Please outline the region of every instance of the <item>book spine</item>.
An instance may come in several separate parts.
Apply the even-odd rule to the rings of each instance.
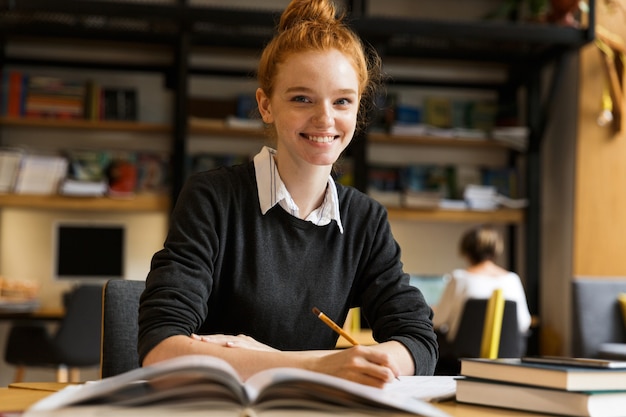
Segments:
[[[5,70],[2,73],[2,80],[0,86],[0,115],[4,116],[7,115],[8,100],[9,82],[9,72]]]
[[[7,116],[14,117],[19,117],[21,114],[21,108],[22,92],[23,82],[22,84],[23,77],[21,72],[17,71],[12,71],[9,75],[8,95],[7,108]]]

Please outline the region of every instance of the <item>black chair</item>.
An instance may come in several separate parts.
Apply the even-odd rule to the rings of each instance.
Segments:
[[[57,382],[79,382],[79,369],[85,367],[96,367],[100,361],[100,341],[101,333],[100,329],[102,312],[102,285],[81,285],[72,291],[67,298],[66,307],[66,313],[57,330],[53,334],[43,322],[38,324],[16,322],[10,329],[5,352],[5,361],[10,364],[16,366],[14,381],[18,382],[23,381],[26,367],[53,367],[57,369]]]
[[[145,281],[121,280],[109,280],[105,285],[103,293],[102,338],[102,351],[100,367],[100,373],[102,378],[116,375],[136,368],[140,366],[137,348],[138,326],[138,311],[140,297],[145,287]]]
[[[442,349],[440,358],[435,373],[439,375],[458,375],[460,368],[460,358],[481,358],[481,346],[488,299],[468,299],[465,304],[461,321],[457,333],[453,342],[449,343],[440,337],[439,342]],[[518,326],[516,301],[505,300],[498,354],[499,358],[512,358],[524,356],[526,349],[527,335],[520,332]]]
[[[623,360],[626,360],[626,322],[624,322],[617,298],[619,293],[626,293],[626,277],[576,277],[572,283],[573,296],[572,303],[573,334],[572,339],[573,343],[572,350],[574,356]]]

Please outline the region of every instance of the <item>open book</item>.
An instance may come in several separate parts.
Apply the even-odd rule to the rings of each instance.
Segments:
[[[255,416],[262,411],[276,410],[359,411],[367,412],[384,411],[386,415],[396,411],[428,417],[444,417],[448,415],[430,404],[394,390],[375,388],[328,375],[295,368],[276,368],[262,371],[248,378],[244,383],[236,372],[227,362],[215,357],[190,355],[177,358],[115,376],[81,385],[69,386],[33,405],[23,416],[57,415],[56,410],[66,415],[73,415],[72,411],[84,411],[79,415],[97,415],[93,410],[104,407],[112,408],[124,415],[149,415],[157,406],[160,414],[169,409],[175,415],[195,415],[200,409],[205,417],[215,410],[217,415]]]

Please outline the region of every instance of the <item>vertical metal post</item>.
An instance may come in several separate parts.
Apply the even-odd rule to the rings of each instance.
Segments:
[[[189,57],[191,50],[191,37],[186,20],[184,18],[180,20],[179,32],[175,51],[174,64],[172,71],[172,83],[174,94],[173,119],[172,145],[171,150],[172,179],[171,202],[173,207],[181,190],[187,175],[186,157],[187,151],[188,121],[188,91]],[[182,6],[187,2],[184,0],[179,0]]]
[[[348,11],[352,19],[357,19],[365,17],[367,10],[367,0],[347,0],[347,5]]]
[[[537,62],[533,62],[528,72],[527,87],[527,104],[528,124],[530,131],[529,144],[527,154],[527,190],[529,205],[526,211],[526,228],[525,251],[526,260],[525,275],[527,298],[531,315],[540,316],[540,278],[541,261],[540,257],[541,249],[541,144],[543,133],[541,94],[541,66]],[[535,329],[528,345],[528,354],[538,354],[539,342],[538,337],[539,329]]]

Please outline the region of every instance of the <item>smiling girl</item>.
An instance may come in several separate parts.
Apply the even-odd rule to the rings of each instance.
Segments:
[[[431,319],[432,313],[419,290],[409,285],[400,260],[400,249],[392,235],[384,207],[355,189],[335,183],[331,175],[333,165],[349,145],[358,126],[362,127],[370,95],[380,78],[380,60],[365,49],[356,35],[342,22],[330,0],[293,0],[283,13],[274,39],[267,45],[260,60],[256,96],[261,117],[274,136],[275,148],[264,147],[250,163],[195,174],[188,180],[176,203],[164,248],[155,254],[140,305],[139,351],[143,366],[183,354],[208,354],[226,359],[244,378],[260,370],[280,366],[304,368],[379,387],[400,375],[433,374],[437,356],[437,345]],[[359,346],[335,351],[337,335],[310,312],[315,306],[337,321],[343,323],[351,307],[360,307],[378,345]]]

